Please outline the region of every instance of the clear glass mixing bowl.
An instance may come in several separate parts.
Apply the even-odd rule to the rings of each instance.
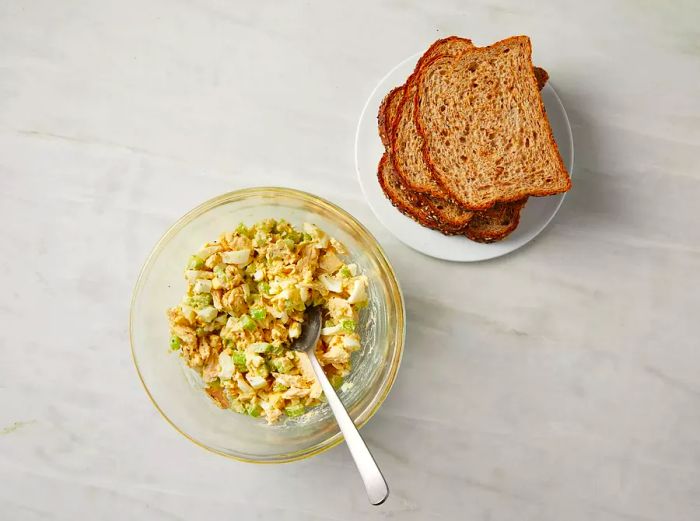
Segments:
[[[130,314],[130,338],[134,363],[145,389],[156,408],[175,429],[195,443],[214,452],[243,461],[263,463],[287,462],[315,455],[339,443],[342,439],[328,406],[322,405],[300,417],[269,426],[265,421],[218,408],[203,391],[199,377],[182,363],[178,354],[169,350],[169,331],[165,310],[180,301],[185,289],[183,270],[189,256],[203,244],[236,227],[239,222],[250,224],[266,218],[282,218],[297,226],[312,222],[345,244],[352,259],[369,278],[369,306],[361,313],[359,326],[364,349],[352,354],[353,371],[345,380],[348,384],[339,394],[356,424],[362,427],[378,409],[388,394],[397,374],[404,345],[405,325],[404,303],[396,276],[384,253],[372,235],[348,213],[327,201],[307,193],[285,188],[253,188],[228,193],[206,202],[188,213],[172,226],[156,245],[141,271],[133,295]]]

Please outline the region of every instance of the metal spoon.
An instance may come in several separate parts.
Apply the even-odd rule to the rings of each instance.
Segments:
[[[315,355],[315,348],[319,340],[322,326],[322,311],[320,307],[314,306],[306,310],[303,328],[301,335],[291,346],[293,350],[306,352],[310,360],[316,376],[325,394],[328,403],[335,417],[366,488],[370,501],[374,505],[380,505],[385,501],[389,493],[388,487],[380,470],[361,436],[324,372]]]

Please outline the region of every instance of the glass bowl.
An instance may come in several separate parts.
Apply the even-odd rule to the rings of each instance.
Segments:
[[[282,218],[297,226],[310,221],[345,244],[350,258],[369,279],[369,306],[362,311],[358,325],[364,348],[352,354],[353,369],[339,395],[357,426],[363,426],[378,409],[388,394],[397,374],[404,345],[405,315],[403,299],[395,273],[375,238],[351,215],[329,202],[310,194],[286,188],[251,188],[224,194],[202,204],[177,221],[158,242],[141,270],[133,295],[130,313],[130,341],[135,366],[146,391],[156,408],[175,429],[195,443],[213,452],[247,462],[272,463],[293,461],[317,454],[338,444],[343,439],[327,405],[318,406],[299,418],[282,420],[279,424],[268,425],[265,421],[218,408],[205,393],[200,378],[180,360],[179,354],[169,350],[169,329],[165,311],[180,301],[186,289],[183,270],[189,256],[206,242],[217,238],[222,232],[234,229],[239,222],[252,224],[266,218]]]

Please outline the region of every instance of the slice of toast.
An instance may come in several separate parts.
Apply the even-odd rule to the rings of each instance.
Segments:
[[[448,195],[433,178],[422,156],[423,141],[417,130],[414,119],[414,109],[413,100],[417,90],[417,77],[423,67],[438,56],[455,57],[465,51],[474,47],[470,40],[452,36],[435,42],[423,55],[419,60],[412,75],[408,79],[403,89],[403,94],[396,111],[396,117],[388,117],[386,123],[391,123],[391,130],[385,130],[392,147],[392,160],[396,171],[406,186],[416,191],[442,199],[449,199]],[[548,78],[547,72],[540,68],[534,68],[539,88],[543,87]],[[451,208],[451,214],[457,214],[457,208]],[[468,219],[469,215],[460,215],[461,219]],[[382,141],[386,144],[384,137]],[[449,206],[447,202],[443,205]]]
[[[378,170],[378,177],[379,183],[385,195],[400,212],[416,221],[423,226],[439,231],[444,234],[449,235],[456,235],[464,230],[455,227],[447,226],[439,221],[432,212],[432,210],[426,203],[422,195],[409,190],[402,184],[400,179],[395,172],[388,152],[385,152],[379,163]]]
[[[516,229],[519,223],[521,211],[525,204],[526,199],[520,201],[509,203],[497,203],[489,209],[481,212],[476,212],[464,231],[464,235],[475,242],[490,243],[502,240]]]
[[[430,196],[426,196],[421,199],[421,203],[428,206],[435,217],[437,221],[452,229],[461,229],[467,224],[472,215],[472,212],[466,211],[457,205],[446,200]],[[385,97],[380,106],[378,115],[379,133],[381,139],[389,155],[388,161],[391,160],[391,151],[390,138],[389,134],[391,130],[390,122],[396,118],[397,112],[403,97],[403,87],[396,87]],[[403,188],[412,191],[403,181],[399,175]],[[392,175],[397,175],[395,170],[392,164]]]
[[[458,228],[462,228],[470,221],[474,214],[474,212],[466,210],[456,204],[444,199],[427,195],[423,195],[426,203],[432,210],[436,217],[449,226]]]
[[[414,118],[419,133],[423,140],[422,154],[432,177],[454,201],[470,210],[485,210],[499,202],[518,201],[530,195],[543,196],[567,191],[572,185],[554,141],[538,90],[537,80],[531,60],[531,48],[529,38],[522,36],[507,39],[488,47],[465,50],[456,58],[438,56],[422,67],[416,79],[418,89],[414,99]]]
[[[446,235],[463,235],[476,242],[489,243],[501,240],[515,230],[519,222],[520,212],[525,202],[521,201],[517,203],[498,203],[488,210],[481,212],[476,212],[474,218],[463,228],[446,226],[433,215],[429,206],[425,204],[425,196],[409,190],[402,184],[400,178],[396,174],[387,152],[380,159],[378,171],[378,179],[381,187],[386,196],[397,209],[423,226],[436,230]]]
[[[417,90],[417,84],[416,80],[422,68],[436,58],[441,57],[456,57],[466,50],[473,48],[473,44],[468,40],[454,37],[449,39],[440,40],[431,46],[418,62],[413,74],[407,80],[403,90],[403,95],[398,107],[395,119],[391,120],[392,124],[389,136],[391,147],[391,155],[395,170],[405,185],[414,190],[437,198],[448,199],[447,194],[431,175],[429,170],[422,156],[423,141],[416,128],[414,118],[414,105],[413,100]]]
[[[419,60],[413,73],[407,81],[401,94],[393,90],[385,100],[391,99],[390,112],[396,111],[396,116],[389,114],[382,119],[380,115],[380,126],[393,122],[392,129],[380,129],[383,143],[387,146],[387,139],[391,144],[392,159],[396,173],[400,176],[403,185],[411,189],[428,195],[426,201],[441,220],[451,226],[462,227],[471,219],[473,213],[448,200],[446,193],[432,178],[422,156],[422,140],[416,129],[413,114],[413,97],[416,91],[416,78],[423,66],[439,56],[456,56],[462,52],[473,47],[471,40],[455,37],[449,37],[434,43]],[[535,72],[541,89],[547,81],[548,75],[544,69],[536,68]],[[397,100],[400,96],[404,99]]]
[[[448,226],[441,222],[431,211],[430,205],[426,204],[425,196],[409,190],[403,185],[393,169],[393,165],[386,152],[380,160],[378,171],[378,179],[381,187],[386,196],[397,209],[423,226],[436,230],[446,235],[464,235],[473,241],[487,243],[501,240],[511,233],[518,226],[520,213],[524,201],[516,203],[499,203],[490,209],[483,212],[476,212],[474,219],[465,226],[459,227]]]
[[[378,112],[378,129],[380,138],[385,148],[390,147],[390,138],[389,134],[391,130],[391,123],[396,116],[397,110],[403,96],[403,84],[391,90],[383,99]]]

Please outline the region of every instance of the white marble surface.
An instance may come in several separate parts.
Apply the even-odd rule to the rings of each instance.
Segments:
[[[101,1],[7,1],[0,3],[0,241],[0,275],[5,297],[0,305],[0,518],[10,520],[63,519],[237,519],[312,520],[331,519],[606,521],[693,521],[700,513],[700,353],[697,326],[700,304],[700,86],[700,4],[694,1],[664,2],[507,2],[357,2]],[[408,311],[408,346],[394,391],[364,432],[390,482],[392,497],[380,508],[369,507],[344,446],[304,462],[280,466],[250,466],[207,453],[182,438],[159,417],[140,387],[128,353],[127,320],[130,292],[141,263],[158,237],[183,211],[220,192],[256,184],[284,184],[316,192],[349,209],[373,231],[386,248],[403,283]],[[571,116],[576,143],[576,184],[554,224],[530,246],[497,261],[468,265],[443,263],[414,253],[390,236],[369,211],[354,175],[352,146],[358,113],[377,80],[394,64],[442,36],[459,33],[482,45],[519,32],[533,37],[536,62],[547,68]]]

